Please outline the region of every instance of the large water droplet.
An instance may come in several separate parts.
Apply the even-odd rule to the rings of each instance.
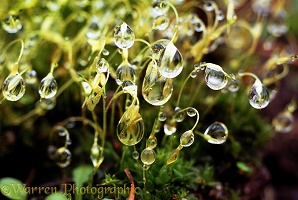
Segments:
[[[189,130],[185,132],[181,135],[180,140],[180,145],[184,147],[187,147],[193,144],[194,140],[194,135],[192,130]]]
[[[130,146],[134,145],[141,141],[143,137],[144,133],[144,122],[140,114],[139,113],[139,106],[137,105],[131,105],[124,113],[119,122],[117,126],[117,135],[120,141],[124,144]]]
[[[279,114],[273,119],[272,124],[276,132],[285,133],[287,133],[291,131],[293,127],[294,122],[294,118],[292,114],[289,112],[283,112]]]
[[[256,80],[249,92],[248,94],[249,100],[249,104],[250,102],[251,106],[257,109],[261,109],[266,107],[269,104],[270,100],[270,95],[268,89],[258,80]]]
[[[213,63],[208,63],[205,72],[205,79],[206,85],[210,88],[214,90],[220,90],[224,88],[227,84],[228,83],[228,79],[227,75],[219,65],[211,64]]]
[[[169,7],[164,1],[156,0],[152,5],[152,9],[151,16],[154,18],[159,16],[164,15],[166,14],[169,8]]]
[[[103,158],[102,154],[103,156],[103,148],[97,145],[99,144],[95,143],[94,143],[91,149],[91,151],[90,158],[94,167],[99,167],[99,166],[102,162],[104,158]]]
[[[19,31],[22,27],[22,24],[20,18],[19,20],[19,16],[15,15],[8,15],[4,20],[2,23],[2,25],[3,29],[9,33],[15,33]]]
[[[159,121],[163,122],[164,121],[168,118],[167,117],[166,113],[162,112],[160,113],[159,113],[158,117]]]
[[[58,88],[58,87],[57,83],[52,74],[53,73],[49,73],[46,77],[42,79],[39,86],[39,90],[38,91],[41,97],[41,98],[45,98],[48,99],[52,98],[56,95]]]
[[[135,81],[136,79],[134,66],[129,63],[130,62],[124,61],[123,61],[118,67],[116,71],[116,82],[118,85],[122,85],[125,81],[129,81],[133,83],[135,83]]]
[[[173,88],[172,79],[170,79],[163,77],[157,69],[157,68],[153,61],[151,61],[148,66],[146,72],[146,74],[143,80],[142,89],[142,94],[145,100],[149,103],[156,106],[160,106],[165,104],[170,98],[172,94]]]
[[[56,163],[59,167],[64,168],[68,166],[70,164],[71,160],[71,153],[68,149],[64,147],[60,147],[56,152],[54,156]]]
[[[221,144],[225,142],[228,136],[228,130],[226,126],[222,123],[220,122],[214,122],[207,128],[204,134],[204,135],[208,136],[206,138],[209,143],[216,144]]]
[[[135,35],[133,31],[127,24],[123,22],[123,23],[115,28],[114,39],[115,44],[120,48],[122,49],[126,49],[131,47],[134,43],[135,37]]]
[[[176,107],[175,109],[175,113],[174,118],[176,122],[181,122],[185,119],[186,113],[186,111],[181,109],[182,108]]]
[[[144,165],[150,165],[155,162],[156,156],[156,154],[154,150],[149,148],[144,149],[141,153],[141,161],[142,161]]]
[[[5,79],[2,87],[2,91],[4,98],[10,101],[17,101],[21,98],[22,98],[25,92],[25,82],[21,75],[18,73],[14,73],[16,74],[11,74]]]
[[[166,77],[167,78],[174,78],[179,75],[182,71],[183,67],[183,59],[181,54],[172,41],[170,41],[162,52],[160,57],[158,65],[158,69],[162,76]]]
[[[153,22],[153,29],[161,30],[165,30],[169,25],[170,20],[169,20],[168,16],[164,15],[162,15],[157,17],[156,17]]]

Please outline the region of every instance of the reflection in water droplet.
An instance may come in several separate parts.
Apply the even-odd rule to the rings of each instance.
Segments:
[[[38,107],[39,106],[43,109],[48,110],[52,110],[56,105],[56,98],[52,98],[50,99],[41,99],[41,100],[37,102]]]
[[[213,11],[214,9],[214,8],[211,2],[209,1],[207,1],[205,2],[203,7],[205,11]]]
[[[189,107],[187,110],[187,115],[190,117],[194,117],[197,113],[195,109],[196,108]]]
[[[152,49],[152,58],[158,60],[159,60],[160,56],[162,52],[165,48],[163,44],[159,43],[157,43],[153,45],[151,49]]]
[[[194,140],[194,135],[192,130],[189,130],[185,132],[181,135],[180,140],[180,145],[184,147],[187,147],[193,144]]]
[[[88,30],[86,34],[87,38],[92,39],[98,39],[101,35],[100,19],[97,19],[99,18],[93,16],[92,18],[91,16],[91,22]]]
[[[22,23],[20,19],[19,20],[19,16],[15,15],[8,15],[4,20],[2,23],[2,27],[6,32],[11,33],[17,33],[22,27]]]
[[[214,90],[220,90],[224,88],[227,84],[228,83],[228,79],[226,74],[223,70],[219,65],[211,64],[213,63],[208,63],[205,72],[205,79],[206,85],[210,88]]]
[[[293,127],[294,122],[294,118],[292,114],[289,112],[285,111],[279,114],[273,119],[272,124],[276,132],[285,133],[287,133],[291,131]]]
[[[109,67],[109,63],[103,58],[101,58],[101,60],[100,58],[96,64],[96,67],[98,71],[104,73],[108,71]]]
[[[150,165],[155,162],[156,156],[156,154],[154,150],[149,148],[144,149],[141,153],[141,161],[142,161],[144,165]]]
[[[104,158],[103,158],[102,154],[103,156],[103,148],[97,145],[99,144],[95,143],[94,143],[91,149],[91,151],[90,158],[94,167],[99,167],[99,166],[102,162]]]
[[[56,163],[59,167],[64,168],[68,166],[70,164],[71,160],[71,153],[68,149],[64,147],[60,147],[56,152],[54,156]]]
[[[167,117],[166,113],[162,112],[161,112],[158,117],[159,121],[163,122],[164,121],[168,118]]]
[[[159,15],[161,16],[156,17],[153,22],[153,29],[161,30],[161,31],[166,29],[168,26],[170,21],[168,17],[169,16],[163,15]]]
[[[225,17],[224,12],[222,10],[218,10],[217,16],[217,20],[222,21]]]
[[[122,24],[116,27],[115,30],[114,37],[114,41],[117,46],[122,49],[126,49],[131,47],[134,43],[135,37],[135,35],[133,31],[126,23],[122,23]]]
[[[25,78],[25,82],[28,84],[35,84],[37,81],[37,72],[35,70],[31,70],[27,72],[26,71]]]
[[[167,123],[165,124],[164,125],[164,133],[167,135],[171,135],[176,132],[177,128],[176,130],[176,124],[170,123],[169,124]]]
[[[139,157],[139,152],[137,151],[133,151],[133,155],[132,153],[134,159],[136,159],[136,161]]]
[[[170,98],[172,94],[173,88],[172,79],[169,79],[162,76],[157,69],[157,68],[153,61],[151,61],[148,66],[146,72],[146,74],[143,80],[142,89],[142,94],[145,100],[149,103],[156,106],[160,106],[165,104]]]
[[[2,91],[4,98],[10,101],[17,101],[21,98],[22,98],[25,93],[25,82],[21,75],[19,73],[15,73],[10,75],[5,79],[2,87]]]
[[[223,123],[219,122],[214,122],[207,128],[204,134],[205,135],[208,137],[206,138],[209,143],[216,144],[221,144],[225,142],[228,136],[228,130],[226,126]]]
[[[129,63],[124,61],[118,67],[116,71],[116,82],[118,85],[122,85],[125,81],[129,81],[133,83],[134,84],[136,79],[134,66]]]
[[[152,5],[152,9],[151,16],[154,18],[159,16],[164,15],[166,14],[169,8],[169,7],[165,2],[157,0],[158,1],[155,1]]]
[[[42,79],[39,86],[39,90],[38,90],[41,97],[41,98],[45,98],[48,99],[52,98],[56,95],[58,88],[58,87],[57,83],[52,74],[53,73],[49,73],[46,77]]]
[[[174,78],[179,75],[182,71],[183,67],[183,59],[181,54],[172,41],[170,41],[162,52],[160,57],[158,65],[158,69],[162,76],[166,77],[167,78]]]
[[[270,95],[268,89],[258,80],[256,80],[249,92],[248,94],[249,100],[249,104],[250,102],[251,106],[257,109],[262,109],[266,107],[269,104],[270,100]]]
[[[69,135],[68,131],[65,127],[61,126],[55,126],[53,130],[53,133],[57,134],[62,137],[64,137],[68,135]]]
[[[236,80],[231,80],[228,85],[228,90],[231,92],[237,92],[239,89],[239,82]]]
[[[185,119],[186,113],[186,111],[181,109],[182,108],[176,107],[175,109],[175,113],[174,118],[176,122],[181,122]]]
[[[108,56],[110,52],[106,49],[103,49],[102,53],[104,56]]]
[[[147,141],[147,147],[151,149],[154,149],[157,145],[157,141],[156,137],[149,137]]]

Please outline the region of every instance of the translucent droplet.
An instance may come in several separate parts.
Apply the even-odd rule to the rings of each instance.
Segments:
[[[171,135],[176,132],[177,129],[175,124],[169,123],[170,124],[167,123],[165,124],[164,125],[164,133],[167,135]]]
[[[49,73],[46,77],[42,79],[39,86],[39,90],[38,90],[41,97],[41,98],[45,98],[48,99],[52,98],[56,95],[58,88],[58,87],[57,83],[52,74],[53,73]]]
[[[144,122],[140,114],[139,113],[139,106],[137,105],[131,105],[124,113],[119,122],[117,126],[117,135],[120,141],[124,144],[130,146],[134,145],[141,141],[143,137],[144,133]]]
[[[131,81],[123,81],[122,85],[123,89],[124,94],[125,93],[128,93],[132,95],[132,96],[136,96],[137,94],[137,85],[135,84]]]
[[[21,75],[18,73],[14,73],[16,74],[11,74],[5,79],[2,87],[2,91],[4,98],[10,101],[17,101],[21,98],[22,98],[25,93],[25,82]]]
[[[147,141],[147,148],[149,148],[154,149],[157,145],[157,141],[156,137],[149,137]]]
[[[153,29],[161,30],[161,31],[166,29],[169,25],[170,20],[169,20],[168,16],[164,15],[159,15],[161,16],[156,17],[153,22]]]
[[[86,95],[87,95],[91,94],[92,90],[92,88],[89,83],[88,83],[84,81],[81,82],[81,83],[84,91]]]
[[[19,31],[22,27],[22,24],[20,18],[19,20],[19,16],[15,15],[8,15],[4,20],[2,23],[2,27],[6,32],[11,33],[15,33]]]
[[[219,65],[211,64],[213,63],[208,63],[205,72],[205,79],[206,85],[210,88],[214,90],[220,90],[224,88],[227,84],[228,83],[228,79],[226,74],[223,70]]]
[[[288,30],[288,26],[286,24],[286,15],[287,17],[286,11],[283,10],[271,18],[270,19],[268,22],[267,26],[267,30],[269,33],[275,37],[279,37],[285,34]]]
[[[64,168],[68,166],[70,164],[71,160],[71,153],[68,149],[64,147],[59,147],[61,148],[58,148],[54,156],[56,163],[59,167]]]
[[[180,151],[182,148],[182,146],[180,146],[174,150],[170,155],[167,161],[167,165],[168,165],[176,161],[179,155]]]
[[[159,121],[163,122],[164,121],[168,118],[167,117],[166,113],[162,112],[158,114],[160,115],[158,117]]]
[[[231,92],[237,92],[239,89],[239,82],[236,80],[231,80],[228,85],[228,90]]]
[[[196,63],[194,66],[195,70],[198,72],[201,70],[202,71],[206,69],[206,67],[207,63],[203,62],[199,62],[201,63]]]
[[[225,142],[228,136],[228,130],[226,126],[223,123],[219,122],[214,122],[207,128],[204,134],[205,135],[208,142],[214,144],[221,144]]]
[[[271,7],[270,6],[271,0],[253,0],[252,5],[253,10],[256,14],[260,14],[266,16],[264,15],[268,15],[269,12]]]
[[[193,117],[197,115],[196,109],[191,107],[190,106],[187,110],[187,114],[189,117]]]
[[[26,71],[25,78],[25,82],[28,84],[35,84],[37,81],[37,72],[35,70],[31,70],[27,72]]]
[[[46,99],[42,98],[44,99],[41,99],[41,100],[37,102],[37,105],[41,107],[43,109],[48,110],[52,110],[56,105],[56,98]]]
[[[124,81],[129,81],[133,83],[135,83],[136,78],[135,74],[135,70],[133,66],[128,62],[123,61],[118,67],[116,71],[116,82],[118,85],[122,85]]]
[[[152,58],[158,60],[159,60],[160,56],[162,52],[165,48],[163,44],[159,43],[157,43],[153,45],[151,49],[152,51]]]
[[[193,27],[196,32],[201,32],[205,29],[205,25],[203,25],[203,21],[199,18],[198,17],[197,15],[192,14],[190,17],[190,21]]]
[[[175,109],[175,113],[174,118],[176,122],[181,122],[185,119],[186,113],[186,111],[181,109],[182,108],[176,107]]]
[[[158,69],[162,76],[166,77],[167,78],[174,78],[179,75],[182,71],[183,67],[183,59],[181,54],[172,41],[170,41],[162,52],[160,57],[158,65]]]
[[[55,126],[53,130],[53,133],[57,134],[61,137],[65,137],[65,136],[69,135],[68,131],[65,127],[61,126]]]
[[[149,103],[156,106],[160,106],[165,104],[170,98],[172,94],[173,88],[172,79],[167,78],[163,77],[159,71],[158,71],[156,66],[153,61],[151,61],[148,66],[146,72],[146,74],[143,80],[142,89],[142,94],[145,100]]]
[[[104,73],[108,71],[109,67],[109,63],[103,58],[101,58],[101,60],[100,58],[96,64],[96,67],[98,71]]]
[[[100,19],[96,17],[92,16],[94,17],[91,17],[91,21],[90,25],[86,34],[87,38],[92,39],[98,39],[101,35]]]
[[[180,140],[180,145],[184,147],[187,147],[193,144],[194,140],[194,135],[192,130],[189,130],[185,132],[181,135]]]
[[[224,12],[222,10],[218,10],[217,16],[217,20],[220,21],[222,21],[225,17]]]
[[[133,31],[127,24],[123,22],[123,23],[115,28],[114,39],[115,44],[120,48],[122,49],[126,49],[131,47],[134,43],[135,37],[135,35]]]
[[[137,160],[139,157],[139,152],[137,151],[133,151],[132,156],[133,154],[133,158]]]
[[[102,53],[104,56],[108,56],[110,52],[106,49],[103,49]]]
[[[152,9],[151,16],[154,18],[158,16],[165,15],[167,12],[169,8],[169,7],[165,2],[158,0],[156,1],[152,4]]]
[[[285,133],[287,133],[291,131],[293,127],[294,123],[294,119],[293,115],[289,112],[283,112],[279,114],[273,119],[272,124],[276,132]]]
[[[97,146],[99,145],[95,142],[92,147],[91,150],[90,158],[94,167],[99,167],[99,165],[103,162],[103,158],[104,159],[102,155],[103,155],[103,148],[99,146]]]
[[[198,71],[194,70],[190,73],[190,77],[192,78],[196,78],[197,74],[197,72]]]
[[[144,149],[141,153],[141,161],[142,161],[144,165],[150,165],[155,162],[156,156],[156,154],[154,150],[149,148]]]
[[[204,10],[210,12],[208,11],[213,11],[214,9],[213,5],[210,1],[206,1],[208,2],[205,2],[203,6]]]
[[[266,107],[269,104],[270,100],[270,95],[268,89],[258,80],[256,80],[249,92],[248,94],[249,100],[249,104],[250,102],[251,106],[257,109],[261,109]]]

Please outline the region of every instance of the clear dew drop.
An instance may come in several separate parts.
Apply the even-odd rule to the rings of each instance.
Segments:
[[[136,78],[135,71],[134,67],[129,62],[123,61],[118,67],[116,71],[116,82],[118,85],[122,85],[124,81],[129,81],[133,83],[135,83]]]
[[[187,147],[193,144],[194,140],[194,135],[192,130],[189,130],[185,132],[181,135],[180,140],[180,145],[184,147]]]
[[[131,105],[124,113],[119,122],[117,126],[117,135],[120,141],[124,144],[130,146],[134,145],[140,142],[143,137],[144,133],[144,122],[140,114],[139,113],[139,106],[135,105]]]
[[[190,17],[190,23],[192,24],[194,31],[199,32],[205,31],[204,30],[205,26],[201,24],[204,22],[196,15],[192,14]]]
[[[205,135],[208,142],[212,144],[221,144],[225,142],[228,136],[228,130],[226,126],[223,123],[219,122],[214,122],[207,128],[204,134]]]
[[[266,107],[269,104],[270,100],[270,95],[268,89],[258,80],[257,79],[251,88],[248,94],[249,102],[251,105],[253,107],[257,109],[262,109]]]
[[[185,119],[186,113],[186,111],[181,109],[182,108],[176,107],[175,109],[175,113],[174,118],[176,122],[181,122]]]
[[[279,37],[285,34],[288,30],[288,26],[286,24],[286,15],[287,17],[286,11],[283,10],[281,11],[270,19],[268,22],[267,27],[267,31],[272,35],[275,37]]]
[[[217,20],[220,21],[222,21],[225,17],[224,12],[222,10],[218,10],[217,16]]]
[[[19,16],[11,14],[12,15],[9,15],[4,19],[2,23],[2,27],[6,32],[11,33],[17,33],[21,28],[22,30],[22,25],[23,27],[21,20],[20,21]]]
[[[203,6],[204,10],[209,12],[214,10],[214,8],[211,2],[210,1],[206,1]]]
[[[257,14],[264,15],[264,16],[268,15],[269,12],[271,7],[270,6],[271,0],[254,0],[252,1],[252,5],[253,11]]]
[[[276,132],[285,133],[287,133],[291,131],[293,127],[294,122],[294,118],[292,114],[289,112],[286,111],[279,114],[273,119],[272,124]]]
[[[162,52],[160,57],[158,65],[158,69],[162,76],[163,76],[166,78],[174,78],[176,77],[182,72],[183,68],[183,59],[181,54],[172,41],[170,41]]]
[[[190,74],[191,79],[192,78],[196,78],[197,76],[197,71],[194,69]]]
[[[101,29],[99,21],[100,23],[100,21],[101,20],[96,17],[92,17],[91,20],[91,22],[89,26],[88,30],[86,34],[87,38],[92,39],[98,39],[101,35]]]
[[[92,147],[91,150],[90,158],[94,167],[98,167],[102,162],[104,158],[103,158],[102,154],[103,156],[103,148],[101,147],[95,142]]]
[[[133,151],[132,155],[135,160],[139,159],[139,152],[137,151]]]
[[[156,158],[156,154],[154,150],[150,148],[148,148],[144,149],[141,153],[141,161],[142,161],[144,165],[150,165],[154,163]]]
[[[60,149],[59,147],[55,153],[54,158],[56,163],[59,167],[64,168],[68,166],[70,164],[71,160],[71,153],[68,149],[64,147],[60,147]]]
[[[110,53],[107,49],[103,49],[102,53],[104,56],[108,56]]]
[[[228,89],[229,91],[235,93],[233,92],[237,92],[239,89],[239,82],[236,80],[231,80],[228,85]]]
[[[100,58],[96,64],[96,67],[99,72],[104,73],[108,71],[109,67],[109,63],[103,58],[101,58],[101,60]]]
[[[31,70],[27,72],[26,71],[25,78],[25,82],[28,84],[35,84],[37,81],[37,72],[35,70]]]
[[[196,109],[191,107],[187,108],[187,114],[189,117],[193,117],[197,115]]]
[[[167,78],[163,77],[159,71],[158,71],[156,66],[152,60],[148,65],[145,76],[143,80],[142,89],[142,94],[144,98],[148,103],[153,105],[156,106],[160,106],[165,104],[171,97],[173,90],[173,88],[172,79]]]
[[[210,88],[214,90],[220,90],[224,88],[227,84],[228,82],[228,78],[226,74],[223,70],[219,65],[211,64],[213,63],[208,63],[205,72],[205,79],[206,85]]]
[[[117,46],[122,49],[126,49],[131,47],[134,43],[135,37],[135,35],[133,31],[126,23],[122,23],[122,24],[118,26],[115,28],[114,37],[114,41]]]
[[[159,60],[160,56],[162,52],[165,48],[163,44],[159,43],[157,43],[153,45],[151,49],[152,51],[152,58],[158,60]]]
[[[88,83],[84,81],[81,82],[82,86],[82,87],[86,95],[90,95],[92,91],[92,88],[89,83]]]
[[[162,112],[160,113],[159,113],[158,117],[159,121],[164,122],[162,121],[166,121],[167,117],[166,113]]]
[[[154,149],[157,145],[157,141],[156,137],[149,137],[147,141],[147,148],[149,148]]]
[[[53,130],[53,133],[57,134],[61,137],[64,137],[68,135],[69,134],[67,129],[65,127],[61,126],[55,126]]]
[[[154,18],[159,16],[164,15],[166,14],[169,8],[169,7],[165,2],[158,0],[156,0],[152,5],[152,9],[151,16]]]
[[[167,135],[171,135],[176,132],[177,129],[175,124],[170,123],[166,123],[165,125],[164,123],[164,133]]]
[[[17,101],[22,98],[25,93],[25,82],[23,78],[19,73],[14,73],[16,74],[11,74],[5,79],[2,87],[2,91],[4,98],[10,101]]]
[[[161,30],[162,31],[166,29],[169,25],[170,20],[169,20],[168,16],[164,15],[159,15],[161,16],[156,17],[153,22],[153,29]]]
[[[58,87],[57,83],[52,74],[53,73],[49,73],[46,77],[42,79],[40,83],[38,92],[39,92],[41,98],[49,99],[54,97],[56,95],[58,88]]]
[[[56,105],[56,98],[52,98],[50,99],[41,99],[41,100],[37,102],[37,105],[41,107],[42,109],[47,110],[52,110]]]

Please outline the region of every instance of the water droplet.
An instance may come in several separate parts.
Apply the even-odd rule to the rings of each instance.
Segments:
[[[92,91],[92,88],[89,83],[88,83],[84,81],[81,82],[81,83],[84,91],[86,95],[90,95]]]
[[[101,60],[100,58],[96,64],[96,67],[99,72],[104,73],[108,71],[109,67],[109,63],[103,58],[101,58]]]
[[[116,71],[116,82],[118,85],[122,85],[124,81],[129,81],[133,83],[135,83],[136,78],[135,74],[135,70],[133,66],[129,62],[125,61],[123,61],[118,67]]]
[[[250,102],[251,106],[257,109],[261,109],[266,107],[269,104],[270,100],[270,95],[268,89],[258,80],[256,80],[249,92],[248,94],[249,100],[249,104]]]
[[[155,136],[153,137],[149,137],[147,141],[147,148],[149,148],[154,149],[157,145],[157,140]]]
[[[139,157],[139,152],[137,151],[133,151],[132,155],[135,160],[136,158],[136,161]]]
[[[170,155],[167,161],[167,165],[168,165],[176,161],[179,155],[181,148],[182,150],[182,145],[180,148],[180,146],[174,150]]]
[[[271,7],[270,6],[271,0],[253,0],[252,5],[253,10],[256,14],[260,14],[265,16],[268,15],[269,12]]]
[[[97,146],[99,145],[95,142],[92,147],[91,150],[90,158],[94,167],[99,167],[99,166],[102,162],[104,158],[103,158],[102,154],[103,156],[103,148],[99,146]]]
[[[165,2],[157,0],[158,1],[155,1],[152,5],[152,9],[151,16],[154,18],[158,16],[165,15],[167,12],[169,8],[169,7]]]
[[[56,98],[52,98],[50,99],[41,99],[41,100],[37,102],[38,107],[39,106],[43,109],[48,110],[52,110],[56,105]]]
[[[180,145],[184,147],[187,147],[193,144],[194,140],[194,135],[192,130],[189,130],[185,132],[181,135],[180,140]]]
[[[162,52],[165,48],[163,44],[159,43],[157,43],[153,45],[152,48],[152,55],[153,59],[159,60],[160,56]]]
[[[203,25],[203,21],[196,15],[192,14],[190,17],[190,23],[192,24],[193,28],[196,32],[201,32],[205,29],[205,25]]]
[[[108,56],[110,52],[106,49],[103,49],[102,53],[104,56]]]
[[[141,161],[142,161],[144,165],[150,165],[155,162],[156,156],[156,154],[154,150],[149,148],[144,149],[141,153]]]
[[[210,1],[206,1],[203,6],[204,10],[210,12],[208,11],[213,11],[214,9],[213,5]]]
[[[4,98],[10,101],[17,101],[21,98],[22,98],[25,93],[25,82],[21,75],[18,73],[14,73],[16,74],[11,74],[5,79],[2,87],[2,91]]]
[[[53,73],[49,73],[46,77],[42,79],[39,86],[39,90],[38,90],[41,97],[41,98],[45,98],[48,99],[52,98],[56,95],[58,88],[58,87],[57,83],[52,74]]]
[[[239,89],[239,82],[236,80],[231,80],[228,85],[228,90],[231,92],[237,92]]]
[[[222,10],[218,10],[217,16],[217,20],[220,21],[222,21],[225,17],[225,15],[223,11]]]
[[[25,78],[25,82],[28,84],[35,84],[37,81],[37,72],[35,70],[31,70],[27,72],[26,71]]]
[[[292,114],[289,112],[285,111],[279,114],[273,119],[272,124],[276,132],[285,133],[287,133],[291,131],[293,127],[294,122],[294,118]]]
[[[6,17],[2,23],[2,27],[6,32],[11,33],[15,33],[19,31],[22,27],[22,24],[20,18],[19,20],[19,16],[11,14]]]
[[[145,163],[143,166],[143,170],[148,170],[150,167],[150,165],[145,165]],[[146,183],[146,178],[143,178],[143,183]]]
[[[206,85],[210,88],[214,90],[220,90],[224,88],[227,84],[228,83],[228,79],[226,74],[223,70],[219,65],[211,64],[213,63],[208,63],[205,72],[205,79]]]
[[[56,163],[59,167],[64,168],[68,166],[70,164],[71,160],[71,153],[68,149],[64,147],[59,147],[61,148],[58,148],[54,156]]]
[[[158,69],[162,76],[166,77],[167,78],[174,78],[179,75],[182,71],[183,67],[183,59],[181,54],[172,41],[170,41],[162,52],[160,57],[158,65]]]
[[[194,69],[191,73],[190,76],[192,78],[196,78],[197,74],[197,70]]]
[[[135,35],[133,31],[127,24],[123,22],[123,23],[115,28],[114,39],[115,44],[120,48],[122,49],[126,49],[131,47],[134,43],[135,37]]]
[[[212,144],[221,144],[225,142],[228,136],[228,130],[226,126],[223,123],[219,122],[214,122],[207,128],[204,134],[205,135],[208,142]]]
[[[130,96],[137,96],[137,85],[135,84],[131,81],[123,81],[122,85],[123,89],[124,94],[125,93],[128,93],[132,95]]]
[[[196,109],[191,107],[190,106],[187,110],[187,115],[190,117],[195,117],[193,116],[197,115]]]
[[[287,16],[286,11],[283,10],[271,18],[270,19],[268,22],[267,27],[267,31],[272,35],[275,37],[279,37],[285,34],[288,30],[288,26],[286,24],[286,18]]]
[[[137,105],[132,105],[126,109],[117,126],[117,135],[120,141],[124,144],[130,146],[134,145],[141,141],[143,137],[144,133],[144,122],[140,114],[139,113],[139,106]]]
[[[199,62],[201,63],[196,63],[194,66],[195,70],[198,72],[201,70],[202,71],[206,69],[206,67],[207,63],[203,62]]]
[[[164,124],[164,133],[167,135],[171,135],[176,132],[177,128],[176,129],[176,124],[172,123],[168,123]]]
[[[100,19],[98,17],[92,16],[91,18],[91,22],[89,26],[88,30],[86,34],[87,38],[92,39],[98,39],[101,35]]]
[[[57,134],[61,137],[65,137],[65,136],[69,135],[68,131],[65,127],[61,126],[55,126],[53,130],[53,133]]]
[[[161,16],[156,17],[153,22],[153,29],[161,30],[161,31],[166,29],[169,25],[170,20],[169,20],[168,16],[164,15],[159,15]]]
[[[164,121],[168,118],[167,117],[166,113],[162,112],[158,114],[160,115],[158,117],[159,121],[163,122]]]
[[[156,66],[153,61],[151,61],[148,66],[146,72],[146,74],[143,80],[142,89],[142,94],[145,100],[149,103],[156,106],[160,106],[165,104],[170,98],[172,94],[173,88],[172,79],[170,79],[163,77],[159,71],[158,71]]]
[[[175,113],[174,118],[176,122],[181,122],[185,119],[186,113],[186,111],[181,109],[182,108],[176,107],[175,109]]]

